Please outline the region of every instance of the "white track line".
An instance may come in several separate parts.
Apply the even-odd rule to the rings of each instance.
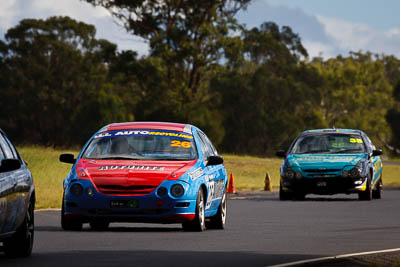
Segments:
[[[48,208],[46,209],[35,209],[35,212],[48,211],[61,211],[61,209],[59,208]]]
[[[386,253],[400,251],[400,248],[396,248],[392,249],[382,250],[377,251],[373,251],[357,253],[339,255],[335,256],[317,258],[308,260],[295,261],[295,262],[281,264],[275,265],[271,265],[268,267],[279,267],[294,266],[298,265],[303,264],[313,263],[322,261],[338,259],[359,256],[367,255],[371,254]]]

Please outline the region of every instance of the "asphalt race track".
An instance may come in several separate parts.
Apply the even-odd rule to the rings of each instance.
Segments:
[[[383,200],[359,201],[356,195],[337,195],[329,197],[307,196],[306,201],[279,201],[276,193],[270,193],[229,200],[228,205],[228,224],[225,230],[211,230],[201,233],[183,232],[180,225],[131,224],[112,224],[108,232],[93,232],[86,224],[82,232],[67,232],[61,230],[59,211],[40,211],[35,213],[36,225],[34,252],[30,258],[22,259],[9,259],[0,253],[0,266],[191,266],[265,266],[302,260],[343,254],[387,249],[400,247],[400,190],[383,190]]]

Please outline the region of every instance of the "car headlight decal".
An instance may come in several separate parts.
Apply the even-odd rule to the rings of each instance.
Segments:
[[[162,186],[158,188],[157,193],[158,196],[162,197],[166,195],[167,195],[167,189],[164,187]]]
[[[289,169],[287,171],[286,169],[285,176],[290,179],[294,178],[295,174],[293,170]]]
[[[74,183],[70,188],[70,193],[75,196],[80,196],[82,194],[83,190],[83,189],[82,185],[78,183]]]
[[[357,167],[353,168],[350,172],[350,176],[353,178],[356,178],[360,176],[361,174],[361,170],[358,168]]]
[[[366,162],[365,158],[363,158],[356,164],[354,168],[351,169],[349,173],[350,175],[350,177],[355,178],[362,177],[366,170]]]
[[[184,187],[180,184],[174,184],[171,188],[171,190],[170,191],[172,196],[177,197],[181,197],[184,193]]]

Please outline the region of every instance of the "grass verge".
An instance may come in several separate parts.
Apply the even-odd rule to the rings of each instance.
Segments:
[[[62,190],[62,182],[68,173],[72,165],[59,162],[58,158],[61,153],[73,153],[77,155],[78,151],[64,150],[59,150],[51,148],[38,147],[34,146],[26,146],[22,147],[17,147],[17,148],[24,160],[28,163],[28,167],[32,173],[34,179],[36,190],[36,209],[51,208],[61,208]]]
[[[59,162],[58,158],[61,153],[73,153],[78,156],[78,150],[62,150],[33,146],[18,147],[19,151],[26,162],[33,175],[36,188],[37,201],[36,208],[60,208],[62,196],[62,182],[70,170],[71,165]],[[224,155],[224,164],[227,170],[228,176],[233,173],[236,190],[263,190],[266,173],[270,173],[271,185],[273,189],[279,189],[279,168],[283,160],[276,158],[263,158],[250,156]],[[400,173],[400,165],[396,165],[384,164],[383,177],[384,186],[400,186],[400,179],[398,174]]]

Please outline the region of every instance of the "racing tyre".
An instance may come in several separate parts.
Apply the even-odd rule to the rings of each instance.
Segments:
[[[91,230],[98,231],[106,231],[108,228],[110,223],[108,221],[104,221],[100,220],[102,221],[92,221],[89,223],[91,228]]]
[[[306,194],[297,192],[295,193],[294,194],[294,200],[303,201],[305,200],[305,195]]]
[[[63,201],[61,213],[61,225],[63,230],[70,231],[81,231],[82,229],[82,223],[80,220],[74,219],[67,219],[65,215],[64,206],[64,198],[63,196]]]
[[[281,187],[280,185],[279,196],[279,198],[281,201],[290,200],[292,199],[292,194],[288,192],[284,192]]]
[[[194,220],[192,221],[182,223],[182,226],[185,231],[203,231],[206,229],[205,224],[205,207],[203,191],[201,187],[200,187],[199,191],[198,191],[196,203],[195,216]]]
[[[226,192],[224,192],[220,205],[218,209],[217,214],[211,217],[209,222],[206,222],[206,227],[209,229],[224,229],[225,227],[227,212],[227,207]]]
[[[367,179],[366,190],[362,192],[357,193],[359,194],[359,200],[368,201],[372,200],[372,195],[371,180],[371,176],[369,173]]]
[[[381,176],[379,180],[376,184],[375,188],[372,192],[372,198],[377,199],[381,199],[382,195],[381,191],[382,189],[382,178]]]
[[[5,254],[9,257],[26,257],[30,256],[32,251],[34,238],[34,202],[30,201],[26,212],[24,220],[21,226],[17,229],[16,233],[4,242],[4,250]]]

